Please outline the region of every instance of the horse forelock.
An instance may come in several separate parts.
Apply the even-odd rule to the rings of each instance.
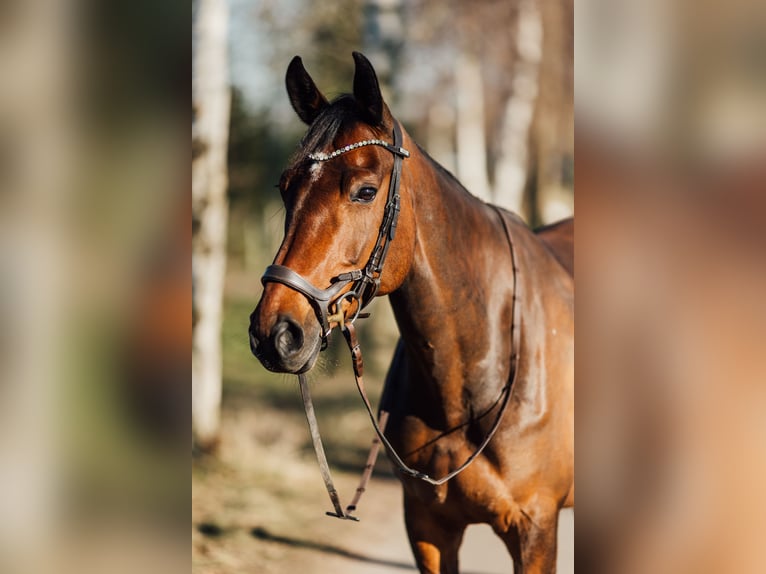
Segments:
[[[289,162],[289,168],[293,168],[307,160],[309,155],[319,152],[330,150],[344,125],[360,123],[370,126],[364,120],[358,104],[353,95],[349,94],[342,94],[334,100],[319,115],[310,126],[307,132],[302,139],[298,149]]]

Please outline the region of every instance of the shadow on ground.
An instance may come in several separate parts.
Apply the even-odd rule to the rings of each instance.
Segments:
[[[332,545],[313,541],[294,538],[274,534],[261,527],[255,527],[249,533],[257,539],[289,546],[303,548],[320,552],[344,557],[349,559],[366,563],[375,564],[403,570],[416,571],[416,568],[411,564],[367,556],[363,554]]]
[[[254,538],[266,542],[338,556],[351,560],[364,563],[382,566],[393,569],[414,572],[418,570],[413,564],[370,556],[334,545],[298,538],[285,536],[273,533],[262,527],[258,526],[252,528],[248,533]],[[232,533],[234,529],[226,529],[214,523],[206,522],[197,525],[198,532],[209,538],[217,538]],[[478,572],[467,572],[464,574],[482,574]]]

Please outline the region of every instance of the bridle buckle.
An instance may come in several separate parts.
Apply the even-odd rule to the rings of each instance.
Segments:
[[[345,329],[347,324],[349,323],[353,324],[357,318],[359,318],[362,305],[359,297],[356,292],[352,290],[345,293],[338,298],[335,302],[335,313],[327,315],[328,324],[337,323],[341,330]],[[356,301],[356,308],[351,318],[347,319],[344,311],[342,307],[343,302],[348,300],[350,304]]]

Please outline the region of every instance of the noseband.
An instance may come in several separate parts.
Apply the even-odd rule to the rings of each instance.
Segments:
[[[410,156],[408,151],[402,147],[402,133],[398,122],[394,119],[393,146],[384,140],[374,139],[364,140],[338,149],[326,154],[320,152],[309,154],[309,159],[319,162],[328,161],[338,156],[364,146],[375,145],[383,147],[394,155],[394,163],[391,174],[385,211],[374,248],[364,268],[340,274],[330,280],[331,286],[326,289],[318,289],[298,273],[286,266],[274,264],[267,267],[261,279],[263,286],[270,282],[280,283],[304,295],[314,309],[322,329],[322,349],[326,348],[332,323],[342,324],[353,321],[358,317],[360,310],[374,298],[380,285],[380,278],[391,241],[394,240],[400,208],[399,188],[400,184],[402,159]],[[354,315],[350,318],[344,318],[341,306],[344,300],[357,303]],[[330,313],[330,306],[334,306],[335,314]],[[351,283],[350,289],[343,291]]]

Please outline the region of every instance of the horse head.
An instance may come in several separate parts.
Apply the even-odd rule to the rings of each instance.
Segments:
[[[377,77],[371,64],[362,54],[354,52],[355,70],[352,94],[345,94],[330,102],[321,93],[297,56],[291,62],[286,73],[286,85],[291,104],[300,119],[310,126],[298,150],[281,176],[279,187],[286,213],[284,238],[271,266],[266,270],[262,297],[251,316],[249,332],[252,351],[265,367],[275,372],[302,373],[312,368],[331,328],[354,318],[375,295],[385,295],[397,289],[405,279],[413,259],[415,236],[412,193],[401,168],[402,162],[410,153],[405,149],[415,145],[402,132],[383,99]]]

